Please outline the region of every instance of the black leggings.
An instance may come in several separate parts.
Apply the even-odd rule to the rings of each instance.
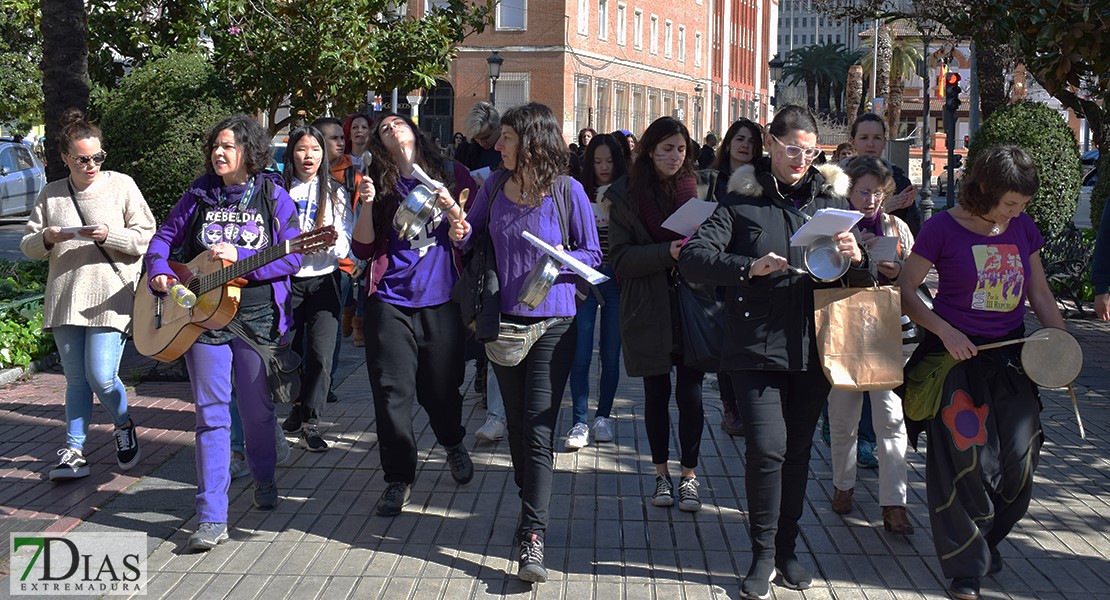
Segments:
[[[704,413],[702,399],[702,383],[705,373],[681,364],[681,358],[675,358],[677,375],[674,393],[679,412],[679,440],[681,465],[692,470],[697,466],[704,423]],[[671,376],[669,372],[664,374],[644,377],[645,405],[644,417],[653,463],[657,465],[667,463],[669,456],[669,440],[670,420],[669,408],[671,393]]]

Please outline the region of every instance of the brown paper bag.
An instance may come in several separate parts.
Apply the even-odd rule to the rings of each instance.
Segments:
[[[835,288],[814,290],[816,334],[823,369],[833,388],[852,391],[889,390],[901,385],[903,378],[903,357],[902,352],[900,290],[891,285],[866,288]]]

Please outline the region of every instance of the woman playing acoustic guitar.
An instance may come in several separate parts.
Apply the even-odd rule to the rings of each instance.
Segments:
[[[206,173],[192,183],[152,240],[146,258],[149,288],[156,293],[166,293],[176,280],[168,261],[172,252],[182,250],[184,263],[207,253],[209,260],[237,261],[245,259],[273,245],[299,236],[297,208],[281,185],[281,175],[261,173],[270,162],[270,137],[258,123],[243,114],[224,119],[212,130],[205,145]],[[233,368],[239,409],[243,421],[248,464],[255,481],[254,506],[268,510],[277,504],[278,494],[275,482],[275,418],[263,361],[249,344],[226,328],[203,332],[185,354],[196,408],[197,530],[189,537],[188,546],[195,550],[208,550],[228,539],[227,522],[230,453],[229,408]],[[246,274],[235,319],[263,343],[274,345],[291,326],[289,277],[300,269],[301,256],[293,253]]]

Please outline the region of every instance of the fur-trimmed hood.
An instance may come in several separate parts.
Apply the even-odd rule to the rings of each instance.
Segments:
[[[769,171],[769,160],[766,164],[767,170],[757,169],[754,163],[737,168],[730,177],[728,183],[728,191],[734,193],[747,196],[760,197],[764,195],[765,188],[772,183],[768,179],[773,177]],[[813,178],[813,183],[818,187],[815,195],[832,196],[847,198],[850,186],[850,179],[844,171],[836,165],[831,163],[812,166],[807,175]]]

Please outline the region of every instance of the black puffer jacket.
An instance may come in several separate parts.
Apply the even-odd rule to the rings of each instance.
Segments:
[[[701,226],[681,252],[678,263],[682,274],[689,281],[728,286],[727,322],[722,353],[722,370],[779,370],[800,371],[820,368],[816,351],[813,292],[814,287],[835,287],[840,284],[818,284],[811,277],[782,272],[751,278],[748,271],[754,261],[770,252],[787,257],[791,265],[804,268],[804,247],[790,247],[789,239],[804,223],[804,218],[789,209],[793,203],[780,194],[767,158],[735,170],[729,181],[729,193],[711,217]],[[837,166],[828,164],[810,168],[801,185],[791,196],[802,200],[801,212],[811,216],[821,208],[850,209],[846,196],[849,184],[848,178]],[[864,250],[864,263],[848,270],[843,280],[851,286],[869,286],[875,279],[875,269]]]

